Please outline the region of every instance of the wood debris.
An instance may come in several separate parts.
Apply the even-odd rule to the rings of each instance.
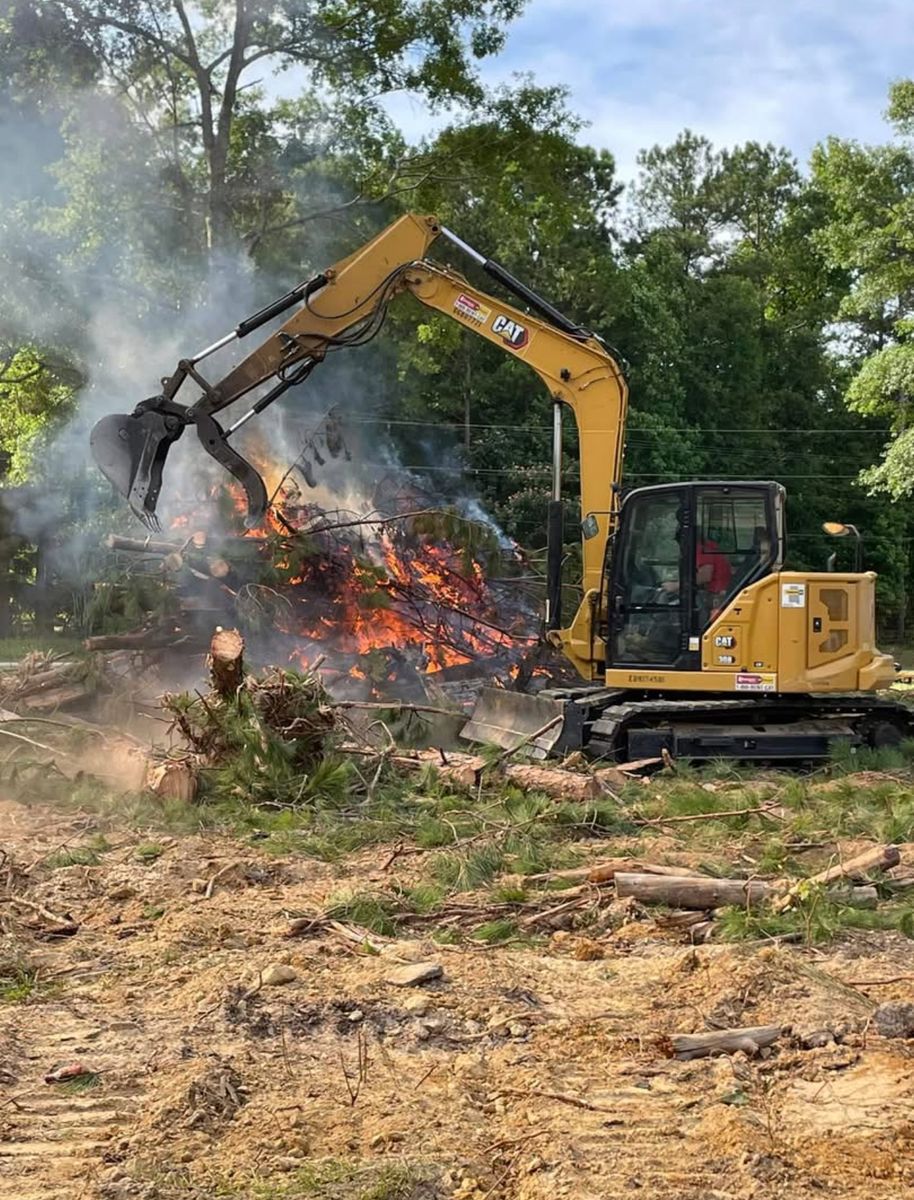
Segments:
[[[784,911],[795,903],[811,888],[822,886],[840,879],[850,879],[864,877],[869,871],[884,871],[899,865],[902,854],[896,845],[886,844],[865,851],[851,858],[833,865],[814,875],[791,885],[783,896],[774,903],[775,912]]]
[[[780,1025],[730,1029],[698,1034],[684,1034],[672,1035],[670,1039],[673,1056],[681,1062],[712,1055],[742,1052],[753,1058],[763,1049],[770,1046],[780,1038],[783,1032]]]

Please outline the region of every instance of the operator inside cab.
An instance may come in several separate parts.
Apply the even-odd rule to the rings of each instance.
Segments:
[[[706,589],[712,595],[723,596],[728,592],[733,573],[729,560],[722,552],[717,543],[706,537],[699,540],[696,550],[696,580],[699,586]]]

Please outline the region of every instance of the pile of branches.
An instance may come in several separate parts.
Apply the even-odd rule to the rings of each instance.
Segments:
[[[35,651],[26,655],[13,669],[0,673],[0,706],[26,712],[48,712],[81,704],[92,698],[102,681],[97,672],[85,662],[65,654]]]
[[[186,746],[183,762],[187,770],[200,777],[203,796],[240,799],[259,806],[293,807],[325,793],[332,778],[341,783],[344,769],[331,753],[336,741],[337,717],[317,673],[272,669],[257,675],[246,674],[242,664],[243,640],[236,630],[220,630],[212,637],[210,661],[213,686],[210,692],[166,694],[161,703],[172,718],[172,730],[179,732]]]

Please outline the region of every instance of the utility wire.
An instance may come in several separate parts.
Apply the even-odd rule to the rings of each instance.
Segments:
[[[671,434],[701,433],[712,434],[754,434],[758,436],[773,434],[791,434],[804,435],[841,433],[850,436],[864,435],[887,436],[894,431],[887,429],[858,429],[839,426],[812,428],[739,427],[723,428],[691,426],[687,427],[655,429],[638,427],[627,423],[627,433],[662,437]],[[527,432],[552,432],[552,425],[510,424],[470,422],[459,422],[377,417],[346,416],[346,423],[355,424],[426,427],[437,429],[452,429],[463,431],[468,429],[518,431]],[[619,427],[609,430],[592,430],[596,433],[619,432]]]

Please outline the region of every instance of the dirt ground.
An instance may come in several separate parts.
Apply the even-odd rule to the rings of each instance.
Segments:
[[[649,1196],[654,1199],[914,1196],[914,1042],[880,1038],[869,1023],[876,1003],[913,999],[911,982],[874,986],[858,982],[911,974],[911,942],[896,934],[852,934],[823,951],[787,945],[688,946],[645,920],[628,923],[598,943],[566,931],[537,946],[456,946],[385,940],[375,955],[326,929],[313,936],[287,937],[288,916],[312,912],[341,888],[390,882],[401,864],[384,871],[390,848],[361,853],[340,866],[261,855],[246,842],[210,837],[157,838],[163,852],[149,862],[138,859],[139,834],[105,827],[109,845],[97,865],[49,866],[47,858],[94,835],[97,818],[2,801],[0,819],[5,891],[79,922],[76,935],[42,943],[3,906],[6,951],[24,953],[37,978],[30,996],[0,1004],[0,1195],[15,1200],[181,1200],[193,1197],[326,1197],[554,1200]],[[769,1057],[669,1059],[668,1034],[766,1023],[792,1026]],[[387,976],[416,959],[441,964],[443,976],[417,987],[395,986]],[[47,1072],[78,1063],[89,1073],[85,1086],[43,1082]],[[291,966],[295,978],[281,985],[263,982],[266,967]]]

